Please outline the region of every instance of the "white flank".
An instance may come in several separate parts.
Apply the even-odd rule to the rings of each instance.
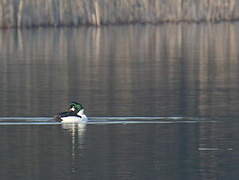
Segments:
[[[62,123],[86,123],[88,120],[87,116],[84,114],[84,109],[80,110],[82,111],[79,111],[77,115],[81,117],[74,116],[62,117],[61,120],[62,118]]]

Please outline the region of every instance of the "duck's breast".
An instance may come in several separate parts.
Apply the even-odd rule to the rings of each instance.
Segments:
[[[82,117],[73,116],[69,116],[67,117],[62,117],[61,120],[62,118],[62,123],[77,123],[86,122],[87,121],[87,117],[84,117],[80,118]]]

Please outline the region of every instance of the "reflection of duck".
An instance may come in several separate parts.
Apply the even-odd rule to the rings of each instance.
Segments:
[[[87,122],[88,118],[87,117],[84,113],[84,109],[82,105],[80,103],[76,102],[71,102],[70,105],[70,107],[68,111],[59,113],[55,116],[55,120],[59,122],[66,123],[76,123]]]
[[[71,135],[71,148],[72,166],[71,168],[72,172],[76,172],[78,168],[78,162],[80,162],[80,159],[78,158],[82,157],[79,155],[85,152],[84,151],[85,141],[84,142],[85,137],[87,124],[85,123],[62,123],[61,126],[65,131],[66,129],[67,134]]]
[[[62,128],[68,131],[69,132],[71,132],[72,136],[72,137],[77,136],[83,136],[85,132],[86,128],[86,125],[88,124],[84,123],[62,123]]]

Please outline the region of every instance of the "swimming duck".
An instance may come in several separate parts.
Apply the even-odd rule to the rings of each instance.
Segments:
[[[88,118],[87,117],[84,113],[84,108],[81,103],[75,102],[71,102],[70,105],[69,110],[65,112],[58,113],[55,117],[56,121],[64,123],[76,123],[87,122]]]

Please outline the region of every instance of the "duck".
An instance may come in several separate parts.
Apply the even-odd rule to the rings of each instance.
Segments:
[[[65,112],[61,112],[57,114],[54,118],[57,122],[66,123],[83,123],[88,121],[88,119],[84,112],[84,108],[83,105],[77,102],[73,101],[74,102],[71,102],[69,106],[69,110]]]

